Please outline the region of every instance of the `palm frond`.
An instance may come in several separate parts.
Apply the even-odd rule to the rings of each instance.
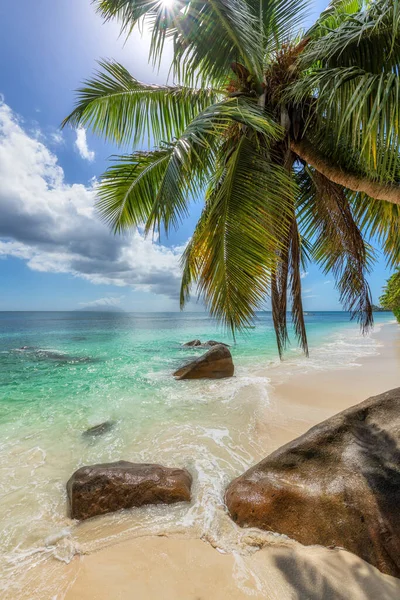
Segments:
[[[336,286],[340,295],[340,301],[351,314],[351,318],[356,318],[360,324],[363,332],[368,330],[373,321],[371,292],[366,278],[372,265],[373,259],[372,249],[365,243],[352,213],[348,197],[344,188],[331,182],[318,172],[306,168],[299,176],[299,182],[301,190],[298,206],[300,225],[305,237],[312,240],[313,246],[313,258],[320,264],[325,274],[330,272],[335,276]]]
[[[289,342],[289,337],[287,327],[287,300],[288,286],[289,264],[289,248],[288,239],[282,248],[276,249],[276,263],[271,275],[271,304],[273,321],[279,357],[282,358],[284,350]],[[286,233],[289,238],[290,226]]]
[[[388,280],[383,290],[383,295],[378,299],[382,307],[393,311],[399,323],[400,323],[400,268],[398,268],[391,276]]]
[[[388,182],[398,181],[400,177],[399,147],[400,143],[400,117],[399,113],[400,91],[399,77],[400,55],[400,10],[398,1],[361,2],[358,13],[349,15],[346,10],[355,10],[357,2],[343,0],[335,3],[327,18],[321,17],[320,24],[314,31],[314,37],[300,55],[298,66],[304,73],[287,92],[287,97],[297,104],[306,103],[310,108],[307,136],[314,137],[314,143],[320,144],[325,155],[329,156],[339,164],[346,166],[351,163],[355,172],[366,174],[372,179]],[[326,23],[330,24],[321,35]]]
[[[140,224],[146,224],[146,232],[164,226],[167,232],[171,226],[177,227],[181,219],[186,216],[190,199],[201,194],[210,178],[215,160],[215,151],[233,127],[245,127],[257,133],[266,145],[281,137],[282,131],[268,116],[263,113],[255,101],[241,97],[228,99],[207,108],[193,119],[179,138],[171,144],[166,144],[152,152],[137,152],[132,155],[117,157],[117,163],[109,168],[101,179],[97,207],[104,219],[116,232]]]
[[[77,91],[77,104],[72,113],[63,121],[62,125],[70,124],[75,127],[82,126],[89,127],[95,133],[116,144],[125,144],[129,142],[135,145],[151,138],[155,145],[179,135],[196,115],[217,100],[222,95],[209,88],[196,89],[182,86],[170,86],[145,84],[137,80],[120,64],[112,61],[99,62],[101,69]]]
[[[114,18],[119,20],[123,32],[129,35],[144,16],[151,34],[150,59],[154,65],[159,64],[167,40],[172,40],[174,47],[174,53],[172,66],[174,74],[181,81],[191,82],[204,72],[209,80],[219,81],[225,80],[230,63],[237,60],[244,64],[254,74],[262,75],[262,51],[257,42],[256,18],[252,13],[250,5],[242,0],[192,0],[188,3],[177,0],[168,10],[161,0],[147,2],[147,11],[144,0],[97,0],[98,9],[107,19]]]
[[[326,35],[337,29],[344,22],[349,22],[349,16],[353,16],[360,12],[365,6],[365,0],[332,0],[326,9],[322,12],[320,16],[306,33],[306,35],[316,39]]]
[[[182,16],[176,24],[176,30],[173,38],[174,48],[173,70],[176,77],[189,83],[199,73],[216,82],[225,82],[232,62],[240,62],[254,75],[262,78],[262,67],[263,55],[257,32],[257,20],[248,3],[242,0],[194,0],[187,5]]]
[[[323,153],[344,166],[352,164],[353,171],[366,174],[372,179],[388,182],[396,182],[400,176],[399,148],[400,144],[400,82],[396,73],[371,74],[357,67],[339,68],[319,70],[292,87],[292,96],[297,103],[301,102],[300,98],[314,94],[315,99],[312,105],[312,116],[307,134],[319,145]],[[309,87],[306,95],[304,86]]]
[[[243,134],[239,141],[234,141],[229,154],[226,147],[222,149],[219,168],[207,197],[205,210],[185,255],[184,273],[185,281],[182,290],[182,301],[188,298],[188,284],[197,279],[199,293],[204,300],[212,315],[223,321],[233,332],[250,323],[254,317],[254,311],[261,306],[270,285],[271,275],[276,265],[276,250],[282,247],[281,241],[290,225],[290,216],[294,200],[294,184],[286,170],[271,163],[254,141]]]
[[[98,13],[103,16],[106,21],[113,19],[119,20],[123,32],[129,33],[132,29],[145,15],[158,10],[160,6],[160,0],[92,0]]]
[[[387,260],[388,266],[393,267],[397,267],[400,263],[400,205],[393,204],[388,202],[380,201],[367,197],[363,194],[354,194],[352,204],[356,221],[359,223],[360,230],[365,238],[377,240],[381,247]]]
[[[378,74],[394,67],[398,61],[400,46],[400,13],[398,0],[382,0],[374,2],[362,2],[358,12],[351,14],[347,14],[347,8],[353,9],[357,3],[344,1],[340,3],[337,10],[330,14],[331,20],[323,36],[321,28],[317,26],[313,31],[313,38],[301,58],[301,63],[304,68],[317,64],[324,67],[349,67],[356,66],[369,72]]]
[[[104,173],[101,179],[98,191],[98,198],[96,206],[104,221],[116,232],[122,231],[128,228],[140,226],[147,223],[153,207],[154,200],[161,185],[170,160],[175,148],[171,145],[148,152],[139,151],[131,155],[114,157],[116,162]]]
[[[281,359],[289,341],[289,337],[287,325],[288,295],[291,303],[291,314],[295,335],[307,357],[309,353],[302,301],[301,267],[304,266],[304,253],[303,242],[300,236],[295,213],[292,211],[290,226],[286,232],[282,248],[276,248],[276,265],[271,276],[271,297],[272,313],[278,351]]]
[[[299,232],[296,217],[293,220],[290,239],[289,282],[289,287],[291,302],[291,313],[295,334],[306,356],[309,355],[307,336],[303,310],[302,295],[301,272],[301,268],[304,264],[302,257],[304,251],[302,248],[302,241]]]
[[[265,56],[267,57],[284,43],[286,43],[291,39],[295,38],[308,15],[311,3],[311,0],[298,0],[294,3],[293,0],[246,0],[256,18],[259,43],[263,48]]]

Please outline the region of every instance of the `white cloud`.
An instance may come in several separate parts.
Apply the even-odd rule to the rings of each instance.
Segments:
[[[91,162],[95,159],[95,152],[90,150],[89,149],[87,144],[86,131],[83,127],[76,128],[76,139],[75,144],[79,152],[79,153],[82,158]]]
[[[93,301],[85,302],[83,302],[79,303],[84,307],[100,307],[105,306],[112,307],[116,307],[120,306],[121,302],[124,297],[125,296],[121,296],[117,297],[106,297],[97,299]]]
[[[311,294],[311,295],[307,295],[303,297],[306,299],[318,297],[320,296],[313,294],[315,295]]]
[[[301,274],[301,279],[303,279],[307,277],[309,273],[310,272],[304,271]]]
[[[93,179],[89,185],[66,183],[63,170],[57,163],[57,158],[42,141],[27,133],[9,106],[0,102],[0,256],[13,256],[24,260],[30,268],[36,271],[71,274],[97,284],[111,284],[165,295],[175,299],[179,296],[180,273],[179,260],[183,248],[171,248],[153,242],[137,231],[127,236],[114,236],[97,216],[93,208],[97,183]]]
[[[332,283],[331,280],[326,280],[325,282],[324,280],[324,285]]]
[[[62,145],[64,142],[64,138],[62,132],[58,131],[57,131],[50,134],[50,139],[53,144],[58,145]]]

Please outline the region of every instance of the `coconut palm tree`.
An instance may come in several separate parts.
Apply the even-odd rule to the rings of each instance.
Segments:
[[[147,233],[176,227],[188,213],[192,199],[202,200],[205,206],[182,258],[181,306],[185,304],[194,283],[211,314],[224,321],[234,331],[250,324],[268,293],[271,299],[278,349],[281,355],[288,341],[287,309],[290,305],[295,332],[304,351],[308,352],[301,293],[301,271],[310,259],[334,276],[343,306],[367,329],[372,323],[371,292],[366,278],[375,258],[371,241],[379,240],[390,265],[399,264],[400,171],[399,150],[400,120],[400,0],[334,0],[307,33],[298,34],[308,8],[305,0],[96,0],[97,10],[107,19],[118,19],[126,36],[145,20],[151,32],[150,62],[158,66],[167,41],[172,44],[171,85],[149,85],[136,80],[121,64],[104,60],[95,75],[78,90],[76,107],[63,123],[87,127],[103,137],[128,149],[103,175],[98,190],[98,210],[115,232],[143,224]],[[140,150],[147,139],[155,148],[150,151]]]
[[[386,285],[383,290],[383,293],[379,300],[382,308],[387,309],[392,311],[396,317],[397,320],[400,324],[400,267],[387,281]]]

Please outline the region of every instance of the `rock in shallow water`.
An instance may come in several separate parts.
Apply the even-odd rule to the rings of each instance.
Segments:
[[[114,427],[115,423],[114,421],[107,421],[92,427],[88,429],[84,432],[82,434],[83,437],[95,437],[107,433]]]
[[[340,546],[352,552],[386,573],[400,578],[400,387],[369,399],[334,416],[311,429],[307,433],[282,447],[231,483],[226,492],[226,504],[233,519],[241,526],[257,527],[287,535],[306,545]]]
[[[221,345],[227,347],[227,348],[231,347],[227,344],[213,340],[209,340],[203,344],[201,344],[201,347],[208,348],[215,347],[213,346]]]
[[[71,518],[82,520],[95,516],[123,509],[150,504],[173,503],[191,500],[192,475],[185,469],[168,468],[157,464],[140,464],[123,461],[113,463],[100,464],[82,467],[75,472],[67,483],[67,493]]]
[[[219,379],[233,376],[234,372],[234,366],[231,354],[228,348],[224,345],[218,345],[213,347],[202,356],[185,365],[172,374],[178,379],[199,379],[204,378]]]
[[[182,346],[185,347],[194,347],[201,346],[201,341],[197,339],[195,339],[183,344]]]

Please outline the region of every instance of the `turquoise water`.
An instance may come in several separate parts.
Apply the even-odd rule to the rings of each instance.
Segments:
[[[223,490],[230,480],[267,453],[266,443],[259,432],[259,423],[266,419],[270,410],[271,382],[283,380],[296,372],[353,366],[359,358],[380,351],[374,338],[359,336],[357,324],[350,324],[347,313],[313,313],[306,316],[311,352],[310,360],[305,359],[295,345],[289,348],[283,363],[278,363],[271,314],[260,313],[254,328],[239,336],[236,344],[205,314],[151,313],[147,314],[70,312],[42,313],[0,313],[0,481],[2,533],[1,544],[6,557],[3,597],[16,598],[15,585],[23,586],[27,575],[50,557],[68,562],[77,553],[98,548],[118,537],[177,531],[205,537],[221,547],[229,548],[236,535],[223,510]],[[146,507],[111,515],[79,525],[67,518],[65,483],[76,468],[84,465],[121,459],[161,463],[170,466],[187,466],[194,476],[193,501],[190,505],[171,507]],[[194,338],[219,340],[230,344],[236,368],[235,377],[229,380],[176,382],[170,374],[181,364],[205,350],[183,349],[181,344]],[[94,439],[84,438],[86,428],[111,419],[115,424],[109,433]],[[62,592],[53,581],[42,582],[53,589],[40,592],[39,597],[62,597]],[[376,313],[377,325],[393,320],[392,314]]]

